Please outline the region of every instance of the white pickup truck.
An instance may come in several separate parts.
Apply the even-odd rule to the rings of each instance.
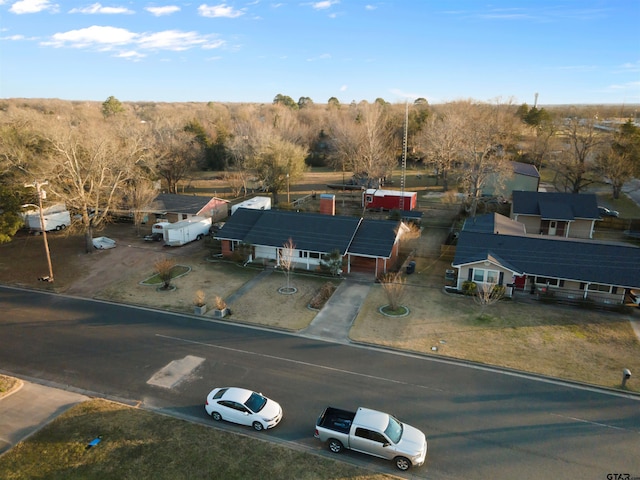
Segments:
[[[340,453],[344,448],[394,461],[397,468],[403,471],[422,465],[425,461],[427,449],[427,442],[424,434],[416,428],[401,422],[393,416],[382,412],[361,407],[354,412],[339,409],[331,407],[327,407],[318,418],[314,436],[327,444],[330,450],[335,453]]]

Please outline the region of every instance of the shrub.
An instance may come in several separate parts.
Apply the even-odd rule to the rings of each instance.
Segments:
[[[216,296],[215,299],[215,308],[218,310],[224,310],[227,306],[227,305],[224,299],[223,300],[220,296]]]
[[[477,291],[477,285],[475,282],[471,281],[464,281],[462,285],[462,290],[465,295],[472,295],[476,293]]]
[[[312,299],[309,304],[309,307],[315,309],[321,309],[329,298],[332,296],[337,287],[330,282],[326,282],[320,289]]]
[[[201,307],[205,305],[206,296],[203,290],[198,290],[194,295],[193,302],[195,306]]]

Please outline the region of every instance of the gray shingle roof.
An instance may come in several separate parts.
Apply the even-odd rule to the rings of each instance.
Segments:
[[[344,255],[354,234],[360,219],[355,217],[334,216],[275,210],[264,210],[253,226],[244,238],[244,242],[250,244],[280,247],[291,238],[297,249],[310,251],[327,252],[338,250]],[[233,220],[234,215],[229,220]]]
[[[189,195],[167,194],[159,194],[149,208],[156,212],[169,213],[179,213],[197,215],[203,207],[205,207],[212,197]]]
[[[453,266],[459,266],[484,260],[492,255],[509,265],[511,269],[524,274],[634,288],[640,287],[640,248],[628,245],[604,243],[588,240],[577,240],[560,238],[516,236],[466,231],[462,231],[459,236]]]
[[[393,247],[396,236],[395,230],[398,226],[398,222],[382,220],[377,220],[365,219],[359,227],[349,248],[349,253],[365,256],[384,258],[388,258]]]
[[[533,165],[521,162],[516,162],[512,162],[513,172],[517,174],[539,178],[540,176],[537,168]]]
[[[296,249],[324,253],[339,250],[342,255],[349,253],[365,256],[388,258],[393,247],[399,222],[382,220],[364,220],[358,217],[336,216],[322,214],[272,210],[238,209],[214,237],[223,240],[234,240],[249,244],[280,248],[291,238]]]
[[[517,215],[529,215],[540,216],[545,219],[564,220],[572,220],[576,218],[589,219],[599,219],[599,213],[597,207],[597,199],[595,194],[575,194],[559,192],[543,192],[513,191],[512,194],[513,213]]]
[[[466,219],[463,226],[463,230],[484,233],[496,233],[514,235],[526,235],[526,230],[523,224],[502,215],[495,213],[490,213]]]

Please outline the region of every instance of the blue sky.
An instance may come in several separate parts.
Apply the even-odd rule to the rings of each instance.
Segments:
[[[51,98],[102,101],[112,95],[122,101],[272,102],[277,93],[296,99],[305,96],[320,104],[335,96],[342,103],[380,98],[393,103],[424,97],[432,104],[470,98],[481,101],[499,99],[532,104],[537,91],[540,104],[640,104],[640,0],[527,0],[517,1],[449,0],[336,0],[310,1],[266,0],[211,2],[105,0],[101,2],[39,0],[0,0],[0,97]]]

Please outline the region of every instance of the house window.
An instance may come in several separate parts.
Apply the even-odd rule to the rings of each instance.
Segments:
[[[316,252],[309,252],[309,258],[320,259],[320,253]]]
[[[477,283],[483,283],[484,281],[484,277],[485,271],[482,269],[474,269],[473,277],[473,281]]]
[[[588,288],[589,291],[596,291],[600,292],[609,293],[611,292],[611,286],[602,284],[589,284],[587,288]]]
[[[302,258],[307,258],[308,256],[308,252],[306,251],[299,251],[299,257]]]
[[[500,275],[498,271],[491,270],[477,269],[473,269],[473,281],[476,283],[481,283],[498,284]]]
[[[536,278],[535,276],[535,282],[536,284],[540,284],[554,286],[558,286],[558,279],[554,278],[545,277],[541,277],[537,276]]]

